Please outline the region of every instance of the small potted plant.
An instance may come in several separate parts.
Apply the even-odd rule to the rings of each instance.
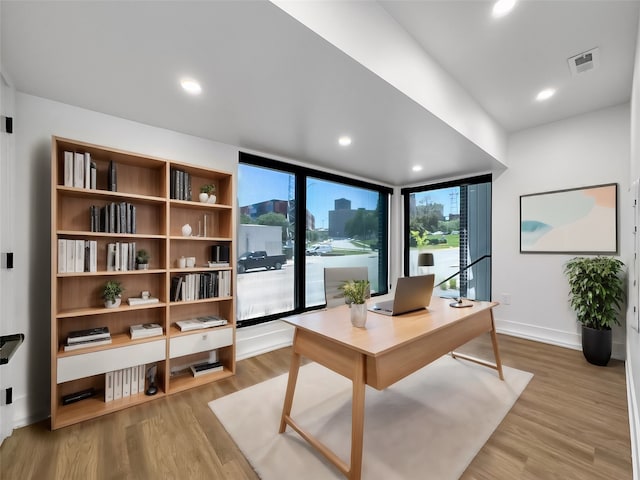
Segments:
[[[370,296],[370,282],[367,280],[348,280],[340,288],[344,293],[346,302],[350,304],[351,312],[350,311],[352,325],[361,328],[365,326],[367,315],[367,307],[365,302]]]
[[[215,203],[216,199],[215,193],[216,189],[215,190],[215,185],[211,184],[204,184],[200,189],[200,193],[199,198],[201,203]]]
[[[569,298],[570,305],[576,312],[578,321],[582,326],[582,345],[583,353],[588,362],[596,365],[605,366],[610,359],[612,348],[612,335],[611,326],[620,324],[618,317],[620,309],[624,300],[624,282],[621,274],[624,263],[618,259],[611,257],[597,256],[599,257],[576,257],[568,261],[565,265],[564,272],[568,280],[570,289]]]
[[[150,257],[149,253],[144,249],[141,249],[137,251],[136,255],[136,259],[137,269],[140,270],[147,270]]]
[[[102,296],[105,302],[105,308],[115,308],[120,306],[121,300],[121,295],[124,289],[119,281],[115,280],[110,280],[105,283]]]

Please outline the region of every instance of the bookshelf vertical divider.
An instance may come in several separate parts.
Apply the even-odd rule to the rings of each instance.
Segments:
[[[235,182],[231,173],[54,136],[52,140],[51,259],[51,429],[57,429],[234,375],[236,330],[233,261],[235,230]],[[119,282],[124,289],[119,307],[107,308],[102,297],[103,287],[109,281]],[[182,329],[176,322],[213,320],[226,320],[225,324],[190,330]],[[198,198],[201,186],[214,185],[216,200],[209,203]],[[136,254],[145,249],[149,257],[147,269],[137,269]],[[200,363],[216,365],[209,372],[196,375],[190,367]],[[142,335],[132,338],[131,326],[158,324],[160,329],[142,328]],[[85,339],[74,340],[74,336],[86,330]],[[109,332],[98,333],[105,326]]]

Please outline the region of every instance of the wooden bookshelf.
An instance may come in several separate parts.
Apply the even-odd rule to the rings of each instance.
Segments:
[[[230,173],[53,136],[52,140],[51,263],[51,428],[56,429],[224,378],[235,374],[235,303],[232,259],[228,266],[208,266],[213,245],[225,245],[231,253],[235,236],[235,181]],[[131,393],[128,397],[105,401],[105,379],[108,372],[142,366],[146,369],[157,366],[157,394]],[[172,297],[172,277],[194,274],[217,280],[223,273],[229,278],[230,290],[214,297],[175,301]],[[131,225],[133,214],[119,226],[118,232],[91,231],[90,206],[101,208],[111,203],[132,205],[135,209],[135,234],[125,230],[125,223]],[[131,250],[145,249],[150,254],[149,269],[137,271],[130,256],[126,270],[111,270],[107,260],[109,244],[128,243]],[[59,249],[68,244],[57,240],[71,240],[94,250],[93,272],[59,267]],[[78,153],[94,165],[95,185],[65,185],[65,152]],[[64,351],[69,332],[108,325],[112,340],[111,344]],[[217,314],[228,321],[226,326],[183,332],[175,326],[175,321]],[[222,371],[196,377],[184,372],[172,375],[172,371],[214,357],[224,365]],[[106,309],[100,293],[106,280],[118,280],[124,288],[121,306]],[[132,340],[129,334],[130,326],[142,323],[159,323],[164,335]],[[183,172],[190,182],[192,200],[172,198],[175,176],[174,169]],[[201,203],[198,198],[201,185],[215,184],[216,203]],[[61,401],[65,395],[92,388],[96,393],[92,397],[65,405]],[[142,290],[159,299],[158,303],[128,306],[127,297],[140,297]],[[117,189],[109,191],[108,172],[113,164],[117,173]],[[195,267],[180,268],[179,262],[181,257],[196,257]],[[182,226],[188,223],[192,229],[192,236],[183,236]],[[196,295],[205,295],[203,287]]]

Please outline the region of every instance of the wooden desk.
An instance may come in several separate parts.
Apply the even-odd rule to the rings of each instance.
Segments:
[[[308,313],[283,319],[295,327],[292,358],[279,432],[283,433],[288,425],[328,459],[348,478],[357,480],[361,478],[363,441],[365,384],[382,390],[483,333],[490,332],[494,349],[495,364],[453,353],[454,358],[463,358],[496,369],[502,381],[503,376],[492,309],[498,303],[492,302],[474,302],[471,308],[453,308],[449,306],[451,300],[434,297],[428,310],[419,311],[394,317],[369,312],[365,328],[356,328],[351,325],[348,305]],[[353,385],[351,446],[350,465],[341,460],[335,453],[299,426],[290,416],[301,356],[306,357],[350,379]]]

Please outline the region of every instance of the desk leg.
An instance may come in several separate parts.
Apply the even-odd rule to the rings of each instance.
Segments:
[[[492,324],[491,332],[491,336],[494,354],[496,364],[496,368],[499,374],[499,378],[504,381],[504,377],[502,367],[498,344],[496,331],[495,326],[495,322],[493,313],[493,309],[491,309],[491,326]]]
[[[352,396],[352,430],[350,470],[348,476],[351,480],[360,480],[362,471],[363,437],[364,423],[365,383],[365,355],[360,355],[354,367],[353,377],[352,381],[353,385]]]
[[[301,361],[301,357],[295,350],[295,346],[297,330],[295,331],[293,342],[293,350],[285,398],[283,406],[283,410],[279,429],[279,433],[284,433],[286,428],[286,418],[290,417],[298,373]]]

